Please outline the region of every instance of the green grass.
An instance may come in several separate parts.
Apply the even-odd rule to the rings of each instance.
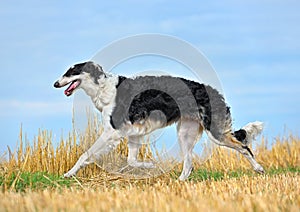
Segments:
[[[238,178],[244,176],[253,176],[258,175],[258,174],[251,170],[247,171],[243,171],[241,170],[225,172],[217,171],[211,171],[204,169],[197,169],[199,170],[194,170],[191,174],[189,178],[190,181],[199,181],[212,180],[219,181],[217,180],[222,180],[227,177],[230,178]],[[273,175],[289,173],[295,173],[300,174],[300,167],[291,167],[287,168],[278,168],[276,169],[274,168],[266,170],[266,175],[272,176]]]
[[[40,172],[31,173],[27,172],[24,172],[18,175],[19,174],[14,173],[7,177],[1,176],[0,177],[0,185],[4,191],[6,187],[7,188],[18,192],[23,192],[27,189],[35,190],[39,190],[48,188],[49,189],[53,188],[70,187],[74,182],[74,180],[66,179],[61,176],[46,173]]]
[[[2,190],[12,190],[18,192],[24,192],[29,189],[30,190],[58,189],[61,188],[69,188],[77,184],[74,179],[66,179],[61,176],[40,172],[31,173],[27,172],[24,172],[18,175],[19,174],[14,173],[10,176],[0,176],[0,187],[2,187]],[[199,169],[192,172],[189,178],[190,181],[200,181],[211,180],[218,181],[222,180],[226,178],[239,178],[243,176],[256,176],[257,174],[250,170],[245,172],[241,170],[225,172],[217,171],[212,171],[204,169]],[[289,173],[293,173],[300,174],[300,167],[291,167],[287,168],[274,168],[266,170],[266,175],[270,176],[275,175]],[[175,180],[178,179],[180,172],[174,171],[170,173],[171,178]],[[113,188],[114,183],[111,181]]]
[[[273,168],[268,170],[267,173],[267,174],[272,175],[280,174],[288,172],[292,173],[296,173],[300,174],[300,167],[292,167],[284,168],[278,167],[280,168],[275,168],[277,169]]]

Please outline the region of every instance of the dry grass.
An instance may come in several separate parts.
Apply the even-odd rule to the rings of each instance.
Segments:
[[[180,182],[166,179],[158,180],[152,184],[146,184],[137,186],[128,182],[123,182],[121,187],[108,188],[104,186],[100,186],[96,189],[92,189],[85,185],[83,189],[68,189],[60,191],[46,190],[35,192],[29,191],[25,194],[12,192],[0,194],[0,210],[23,211],[59,211],[63,210],[74,211],[172,211],[272,211],[299,211],[300,202],[299,191],[299,186],[300,180],[299,175],[286,174],[286,175],[250,177],[245,176],[237,179],[227,179],[220,181]]]
[[[173,172],[164,174],[158,177],[151,177],[147,179],[131,180],[107,173],[95,165],[91,165],[78,173],[78,177],[73,181],[73,185],[69,188],[59,185],[56,181],[57,186],[38,189],[27,188],[22,192],[16,192],[15,187],[18,182],[23,180],[21,173],[27,173],[44,172],[57,175],[61,175],[69,169],[89,145],[101,132],[101,126],[95,121],[90,121],[84,136],[77,137],[73,131],[66,139],[61,139],[60,143],[54,148],[51,133],[47,131],[40,131],[32,144],[24,140],[21,129],[20,134],[20,142],[17,149],[13,151],[9,149],[9,160],[0,162],[0,179],[2,179],[2,192],[0,192],[0,211],[95,211],[200,211],[204,210],[215,211],[300,211],[300,177],[299,173],[300,161],[300,140],[294,136],[284,139],[276,139],[271,148],[266,149],[266,141],[262,138],[262,144],[255,150],[256,159],[268,170],[285,169],[280,174],[274,174],[258,175],[253,173],[250,166],[246,160],[236,153],[223,148],[216,148],[211,159],[200,165],[196,160],[194,165],[195,169],[190,181],[180,182],[176,180],[181,167],[179,164]],[[203,179],[196,174],[199,169],[208,171],[210,173],[225,173],[221,179]],[[113,157],[117,154],[123,155],[125,159],[127,153],[126,140],[120,144],[115,152],[107,157]],[[151,153],[145,145],[138,157],[151,159]],[[229,174],[234,171],[241,174],[237,177],[233,177]],[[16,176],[12,183],[8,183],[12,175]],[[288,171],[292,168],[297,170],[293,172]]]

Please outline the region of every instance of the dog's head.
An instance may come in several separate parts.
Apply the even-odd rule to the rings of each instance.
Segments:
[[[54,87],[56,88],[60,88],[70,84],[66,90],[64,92],[66,96],[68,96],[72,95],[74,91],[80,88],[87,89],[94,86],[94,85],[98,85],[101,83],[101,79],[105,78],[106,77],[104,71],[103,73],[102,67],[95,63],[91,61],[87,61],[89,62],[80,63],[75,65],[68,69],[66,73],[58,80],[54,83]]]

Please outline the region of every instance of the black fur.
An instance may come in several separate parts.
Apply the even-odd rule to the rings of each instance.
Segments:
[[[207,130],[210,130],[214,137],[218,139],[224,131],[226,119],[230,118],[230,112],[229,107],[226,106],[223,96],[216,90],[209,86],[181,78],[166,76],[157,77],[153,76],[146,76],[144,77],[138,77],[134,79],[119,77],[119,82],[117,86],[116,106],[112,112],[111,121],[112,126],[116,129],[119,129],[126,121],[130,121],[132,124],[149,118],[161,121],[165,121],[166,126],[167,125],[174,123],[181,117],[187,116],[188,117],[200,121]]]
[[[234,137],[238,139],[236,140],[238,140],[245,144],[247,143],[246,139],[245,141],[247,133],[246,132],[244,129],[240,129],[240,130],[234,132]]]
[[[72,76],[81,74],[83,72],[89,73],[94,80],[95,83],[99,85],[98,80],[100,77],[100,76],[105,75],[103,71],[101,66],[97,65],[94,63],[90,61],[90,62],[79,63],[79,64],[74,65],[74,67],[70,68],[63,76],[67,77],[71,77]]]
[[[127,79],[126,77],[122,76],[118,76],[118,85],[117,83],[116,88],[118,88],[123,81]]]
[[[254,159],[254,156],[252,152],[248,146],[242,146],[242,148],[246,149],[250,154]]]
[[[95,63],[91,62],[87,62],[83,69],[83,72],[89,73],[94,80],[94,81],[97,85],[98,83],[99,85],[98,80],[103,74],[106,78],[105,72],[104,74],[102,67],[100,65],[96,65],[95,67]]]
[[[82,63],[74,65],[74,67],[69,68],[67,72],[62,76],[64,77],[70,77],[76,75],[78,75],[82,73],[82,70],[86,63]]]

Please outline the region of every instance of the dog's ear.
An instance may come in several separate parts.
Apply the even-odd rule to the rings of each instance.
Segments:
[[[106,76],[101,66],[91,61],[87,62],[86,62],[85,66],[84,66],[82,71],[88,73],[93,78],[95,83],[98,84],[99,84],[98,79],[100,79],[101,76],[107,77]]]
[[[103,72],[104,77],[107,78],[106,74],[103,70],[102,65],[101,67],[98,63],[97,66],[99,69],[102,74]]]
[[[102,66],[101,66],[98,64],[96,64],[96,65],[102,73],[103,71],[104,73]]]

